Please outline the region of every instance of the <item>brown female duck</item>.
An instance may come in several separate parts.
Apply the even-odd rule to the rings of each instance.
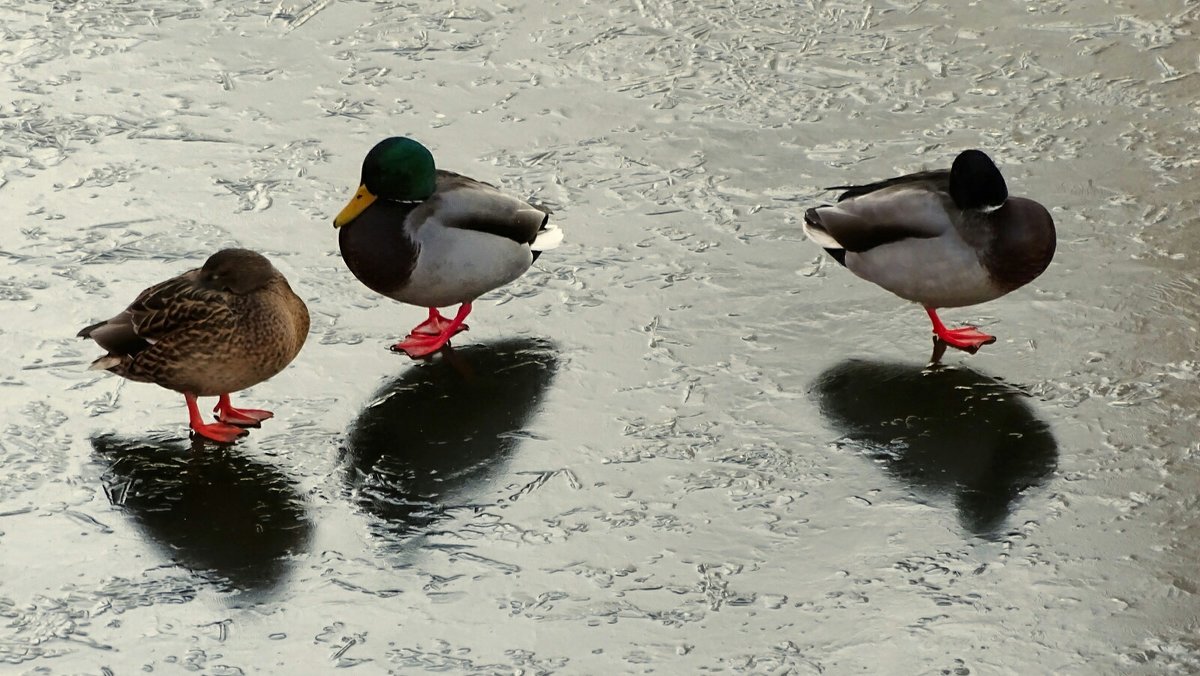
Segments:
[[[262,255],[245,249],[226,249],[213,254],[202,266],[144,290],[129,307],[109,320],[83,328],[77,336],[91,339],[109,352],[93,362],[90,369],[107,370],[134,381],[153,383],[184,394],[189,411],[191,429],[201,436],[220,442],[229,442],[246,433],[239,425],[252,426],[273,415],[270,411],[233,408],[228,394],[253,386],[277,374],[293,360],[305,342],[309,327],[309,314],[303,301],[293,292],[282,274]],[[199,396],[219,396],[215,411],[220,422],[204,424],[196,400]]]

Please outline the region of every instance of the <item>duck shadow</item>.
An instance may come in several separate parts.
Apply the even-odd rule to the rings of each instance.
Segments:
[[[1047,424],[1036,416],[1024,391],[964,366],[926,370],[907,364],[851,359],[838,364],[820,374],[811,388],[825,417],[845,435],[844,440],[877,462],[886,472],[921,494],[949,497],[954,502],[962,528],[984,538],[996,538],[1026,489],[1040,485],[1057,467],[1057,443]]]
[[[97,459],[105,466],[101,479],[111,504],[130,514],[135,522],[173,561],[209,579],[224,591],[267,593],[286,577],[292,556],[305,551],[313,528],[293,481],[272,465],[244,455],[238,448],[199,440],[187,441],[163,437],[128,438],[102,434],[90,439]]]
[[[514,339],[444,351],[441,358],[407,370],[380,388],[350,427],[342,457],[348,487],[357,506],[381,520],[375,527],[383,538],[403,540],[425,532],[454,510],[475,508],[471,498],[482,493],[487,480],[495,476],[526,437],[522,430],[537,410],[557,370],[558,360],[553,343],[538,339]]]

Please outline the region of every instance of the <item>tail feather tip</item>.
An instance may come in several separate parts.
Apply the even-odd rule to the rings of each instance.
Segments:
[[[556,248],[564,241],[564,234],[562,230],[555,225],[547,224],[538,234],[534,242],[532,243],[531,248],[538,251],[544,251]]]
[[[106,355],[96,359],[88,368],[88,370],[108,370],[120,364],[121,362],[121,358],[113,355]]]

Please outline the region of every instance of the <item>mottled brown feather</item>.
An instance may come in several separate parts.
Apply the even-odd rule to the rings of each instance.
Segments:
[[[131,380],[155,383],[169,389],[205,397],[242,390],[275,375],[293,360],[306,340],[310,319],[303,301],[293,293],[285,278],[263,256],[244,250],[224,250],[211,257],[205,265],[142,291],[129,307],[111,319],[83,329],[78,336],[92,339],[109,352],[95,364]]]

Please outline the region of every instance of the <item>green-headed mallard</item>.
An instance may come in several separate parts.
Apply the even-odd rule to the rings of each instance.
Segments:
[[[977,149],[960,152],[950,169],[914,173],[861,186],[840,186],[829,189],[844,190],[836,204],[809,208],[805,215],[805,234],[849,270],[903,298],[923,305],[932,321],[935,338],[935,362],[947,345],[973,353],[996,339],[974,327],[946,328],[937,315],[936,308],[968,306],[996,299],[1032,281],[1046,269],[1055,253],[1056,235],[1052,217],[1042,205],[1030,199],[1009,196],[1003,176],[990,158]]]
[[[270,411],[233,408],[228,394],[252,386],[277,374],[293,360],[306,340],[310,319],[304,302],[293,292],[282,274],[262,255],[245,249],[226,249],[213,254],[202,266],[144,290],[127,309],[110,319],[84,328],[76,335],[93,340],[109,352],[92,363],[90,369],[107,370],[134,381],[153,383],[184,394],[189,411],[191,429],[201,436],[220,442],[229,442],[247,432],[237,425],[255,425],[273,415]],[[215,411],[220,422],[204,424],[196,400],[200,396],[220,396]]]
[[[548,223],[549,211],[504,194],[491,185],[452,172],[436,169],[431,152],[416,140],[396,136],[377,143],[364,159],[359,190],[335,219],[341,253],[352,273],[370,289],[399,301],[428,308],[429,316],[391,349],[419,358],[441,349],[454,334],[467,328],[464,322],[476,297],[521,277],[543,251],[556,247],[562,240],[561,230]],[[437,308],[462,304],[452,321],[442,316]]]

